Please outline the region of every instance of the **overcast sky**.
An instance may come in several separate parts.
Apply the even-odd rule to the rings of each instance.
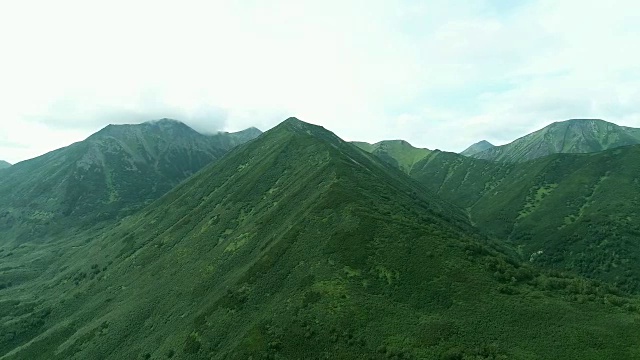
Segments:
[[[640,2],[633,0],[484,0],[375,1],[340,0],[144,1],[127,0],[93,1],[20,1],[0,2],[0,158],[14,163],[80,140],[110,123],[135,123],[165,117],[179,119],[200,131],[237,130],[252,126],[267,130],[290,115],[326,127],[347,140],[405,139],[416,146],[458,151],[483,138],[500,145],[555,121],[571,118],[601,118],[623,125],[640,127]]]

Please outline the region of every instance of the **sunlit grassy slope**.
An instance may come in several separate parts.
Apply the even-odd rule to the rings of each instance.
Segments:
[[[404,140],[386,140],[374,144],[370,144],[365,142],[353,142],[354,145],[366,151],[375,155],[386,162],[402,170],[407,173],[410,172],[414,165],[432,152],[428,149],[416,148]]]
[[[492,245],[470,225],[464,211],[445,202],[404,173],[322,129],[292,118],[250,143],[239,147],[137,214],[109,228],[67,239],[57,261],[37,280],[1,291],[0,359],[471,359],[630,359],[640,357],[640,318],[637,299],[626,297],[612,286],[559,273],[549,273],[505,255],[498,245]]]

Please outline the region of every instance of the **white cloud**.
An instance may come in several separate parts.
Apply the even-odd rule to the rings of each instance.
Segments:
[[[440,115],[423,115],[423,128],[430,129],[435,136],[422,144],[459,151],[471,143],[485,138],[495,143],[504,143],[558,120],[584,117],[605,119],[624,125],[640,127],[640,95],[637,84],[640,79],[640,52],[635,45],[640,31],[640,27],[631,15],[640,13],[640,4],[630,1],[592,2],[542,0],[531,2],[504,17],[478,16],[472,20],[456,20],[444,25],[435,33],[433,41],[428,42],[433,49],[442,49],[442,63],[456,65],[449,71],[437,67],[431,72],[445,75],[435,91],[449,86],[459,90],[459,106],[443,105],[425,98],[422,107],[413,114],[434,113],[434,108],[442,110]],[[467,97],[469,88],[479,90]]]
[[[254,125],[266,130],[289,115],[325,126],[344,138],[374,141],[386,138],[404,138],[419,146],[457,151],[482,138],[502,143],[556,120],[573,117],[599,117],[633,126],[640,126],[638,81],[640,77],[640,53],[634,48],[640,27],[631,15],[640,13],[640,5],[630,1],[595,2],[532,0],[507,8],[505,2],[491,1],[291,1],[117,1],[103,2],[61,0],[56,2],[27,0],[0,4],[0,42],[4,47],[0,70],[1,122],[0,157],[15,162],[79,140],[109,123],[137,122],[163,117],[179,118],[201,131],[236,130]]]

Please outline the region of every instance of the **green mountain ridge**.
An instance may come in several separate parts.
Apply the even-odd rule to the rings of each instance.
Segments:
[[[466,156],[471,156],[495,147],[495,145],[494,145],[489,142],[485,140],[476,143],[470,146],[459,154]]]
[[[506,145],[496,146],[470,156],[475,158],[495,161],[514,162],[522,162],[558,153],[586,153],[597,152],[622,146],[640,144],[640,129],[625,127],[597,119],[573,119],[560,122],[556,122],[542,129],[522,137]]]
[[[110,125],[82,141],[33,159],[21,162],[5,170],[0,180],[0,231],[4,232],[3,242],[17,241],[22,242],[34,240],[42,241],[58,232],[82,225],[92,226],[98,222],[127,215],[161,196],[182,181],[213,161],[218,159],[235,146],[258,135],[254,129],[232,134],[202,135],[179,121],[163,119],[136,125]]]
[[[0,169],[4,169],[10,167],[11,165],[10,163],[3,160],[0,160]]]
[[[466,209],[474,223],[481,229],[518,247],[524,260],[558,269],[567,269],[584,275],[613,283],[630,292],[640,292],[640,252],[637,247],[640,236],[640,212],[640,183],[636,175],[640,172],[640,144],[595,153],[583,154],[556,154],[524,163],[498,163],[464,157],[456,154],[440,152],[433,154],[415,166],[411,175],[444,198]]]
[[[416,148],[406,141],[402,140],[385,140],[374,144],[370,144],[365,142],[351,142],[364,151],[374,154],[386,162],[402,170],[407,173],[411,171],[412,167],[418,162],[427,156],[431,151],[427,149],[420,148]]]
[[[514,260],[476,231],[469,223],[464,210],[450,204],[396,168],[342,140],[329,131],[291,118],[253,141],[237,147],[141,211],[102,231],[82,233],[57,244],[58,259],[37,280],[1,289],[0,318],[7,320],[0,327],[0,346],[0,359],[289,359],[352,358],[391,359],[566,359],[637,358],[640,354],[640,317],[637,298],[626,297],[607,285],[561,274],[544,273],[531,265]],[[25,262],[12,255],[3,257],[7,268]]]

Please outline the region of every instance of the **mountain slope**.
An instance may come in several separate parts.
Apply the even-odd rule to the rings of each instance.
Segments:
[[[11,166],[11,164],[5,161],[1,160],[0,161],[0,169],[2,169],[7,168]]]
[[[5,307],[3,318],[21,320],[6,322],[2,331],[16,334],[0,343],[1,359],[103,359],[148,358],[212,359],[417,358],[483,359],[630,358],[639,356],[640,334],[639,315],[634,306],[637,300],[616,296],[614,288],[577,278],[552,276],[509,258],[492,247],[468,224],[463,211],[444,202],[403,173],[319,127],[289,119],[256,140],[234,150],[117,227],[93,235],[89,242],[73,240],[86,245],[65,251],[40,282],[0,290],[5,301],[20,300],[24,307]],[[594,289],[591,299],[581,292],[580,285]]]
[[[489,149],[494,147],[494,145],[485,140],[476,143],[470,146],[459,154],[466,156],[471,156]]]
[[[14,237],[20,242],[36,239],[42,240],[52,233],[74,226],[88,224],[125,215],[159,197],[183,180],[214,160],[218,159],[234,146],[258,134],[253,130],[237,134],[202,135],[179,121],[163,119],[138,125],[110,125],[82,141],[31,160],[25,161],[6,169],[0,181],[0,231],[5,242]]]
[[[592,119],[575,119],[561,122],[556,122],[542,129],[520,138],[506,145],[493,147],[484,151],[471,155],[475,158],[495,161],[522,162],[558,153],[587,153],[600,151],[628,145],[640,144],[640,129],[619,126],[602,120]]]
[[[629,292],[640,292],[640,252],[637,245],[640,240],[640,183],[636,177],[640,172],[640,144],[589,154],[557,154],[524,163],[497,163],[463,157],[453,153],[437,153],[415,166],[412,176],[435,191],[441,196],[466,209],[477,226],[519,247],[523,259],[554,268],[571,270],[587,276],[615,283]]]
[[[428,149],[416,148],[404,140],[386,140],[374,144],[370,144],[365,142],[351,142],[355,145],[363,150],[373,154],[384,160],[386,162],[402,170],[407,173],[410,172],[413,165],[427,156],[431,152]]]

